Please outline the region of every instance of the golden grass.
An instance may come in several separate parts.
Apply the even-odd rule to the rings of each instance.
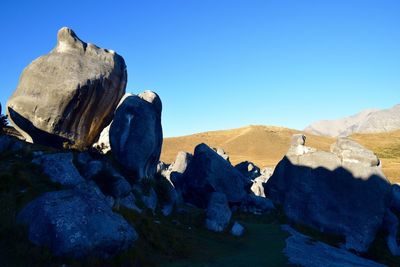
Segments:
[[[212,147],[222,147],[230,157],[232,164],[236,164],[246,160],[251,161],[260,167],[267,167],[275,166],[283,157],[289,148],[291,136],[296,133],[301,133],[301,131],[281,127],[252,125],[246,127],[228,130],[216,131],[200,133],[187,136],[168,138],[164,138],[161,160],[168,163],[173,162],[176,156],[179,151],[185,151],[193,153],[195,146],[200,143],[205,143]],[[400,182],[400,131],[381,134],[360,134],[352,136],[352,138],[373,151],[380,157],[385,175],[393,182]],[[318,136],[306,134],[307,138],[306,145],[320,150],[329,151],[329,147],[335,140],[334,138]]]

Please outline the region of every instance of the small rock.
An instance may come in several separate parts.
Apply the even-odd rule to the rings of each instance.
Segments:
[[[235,222],[231,229],[231,234],[238,237],[242,236],[244,234],[244,230],[245,230],[243,226],[237,222]]]

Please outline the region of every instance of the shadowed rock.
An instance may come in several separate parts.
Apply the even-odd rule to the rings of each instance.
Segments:
[[[225,194],[229,202],[240,202],[246,195],[244,178],[242,174],[238,171],[226,160],[205,144],[199,144],[195,149],[193,157],[183,176],[182,174],[181,181],[182,193],[184,200],[197,206],[205,208],[208,203],[210,195],[214,192],[219,192]]]
[[[73,163],[73,153],[56,153],[54,154],[48,154],[42,155],[34,159],[32,162],[39,165],[43,168],[44,173],[50,177],[51,181],[59,183],[62,185],[73,187],[85,183],[85,180],[80,174]]]
[[[150,91],[146,91],[138,95],[127,96],[115,112],[115,116],[110,128],[109,136],[112,153],[116,160],[137,180],[154,177],[160,157],[163,137],[161,122],[161,116],[162,104],[160,98],[156,93]]]
[[[109,205],[101,194],[94,191],[92,189],[83,187],[82,189],[66,190],[46,193],[30,203],[19,213],[18,218],[19,222],[28,226],[29,240],[37,245],[48,247],[53,254],[57,256],[64,256],[76,258],[81,258],[90,256],[94,256],[102,258],[107,258],[129,248],[138,237],[137,233],[125,220],[121,215],[114,213]]]
[[[17,88],[7,103],[7,111],[11,122],[27,141],[58,146],[65,141],[79,148],[90,146],[94,143],[103,128],[111,121],[114,109],[124,93],[127,80],[126,67],[123,58],[112,51],[99,48],[92,44],[81,41],[71,29],[63,28],[58,31],[57,45],[49,54],[39,57],[24,69]]]
[[[378,166],[366,165],[355,160],[362,158],[363,153],[355,155],[352,162],[343,161],[334,153],[316,151],[299,155],[295,154],[287,154],[277,167],[265,187],[268,196],[276,203],[281,204],[288,218],[292,221],[313,227],[320,231],[344,236],[346,240],[345,248],[357,250],[356,251],[365,252],[373,241],[378,231],[383,225],[383,220],[390,201],[391,193],[391,186]],[[339,140],[335,147],[341,147],[341,140]]]
[[[206,228],[212,231],[217,232],[221,232],[225,230],[229,223],[232,215],[226,196],[222,193],[215,192],[211,194],[207,209],[206,217]]]
[[[288,258],[290,264],[293,264],[297,266],[318,267],[322,266],[337,267],[351,267],[355,266],[362,267],[383,267],[385,266],[370,260],[362,258],[345,250],[334,247],[321,242],[315,242],[310,238],[296,231],[287,225],[283,225],[282,229],[290,233],[291,235],[286,241],[286,246],[283,252],[285,253]]]

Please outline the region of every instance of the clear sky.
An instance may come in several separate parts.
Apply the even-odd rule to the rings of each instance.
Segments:
[[[346,116],[367,108],[387,108],[400,103],[400,1],[370,0],[322,0],[318,1],[288,0],[219,0],[65,1],[30,1],[2,0],[0,4],[0,100],[3,105],[16,87],[22,69],[34,59],[50,51],[56,43],[56,32],[63,26],[71,27],[82,40],[93,43],[101,47],[112,49],[124,57],[128,70],[128,80],[127,91],[136,93],[149,89],[158,92],[163,101],[163,128],[166,136],[183,135],[203,131],[232,128],[253,124],[274,125],[302,129],[312,121]]]

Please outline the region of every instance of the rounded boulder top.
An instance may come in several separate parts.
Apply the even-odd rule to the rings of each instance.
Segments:
[[[160,98],[157,93],[154,92],[149,90],[146,90],[138,95],[140,98],[154,105],[155,110],[159,113],[163,112],[162,111],[162,103]]]

